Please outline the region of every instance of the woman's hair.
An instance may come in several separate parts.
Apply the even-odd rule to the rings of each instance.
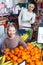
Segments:
[[[34,8],[33,12],[37,13],[37,4],[34,0],[33,3],[31,0],[30,4],[34,4],[35,8]]]

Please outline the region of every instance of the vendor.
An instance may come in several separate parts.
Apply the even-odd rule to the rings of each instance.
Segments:
[[[26,49],[27,47],[26,43],[22,41],[20,37],[18,36],[16,32],[16,28],[14,24],[10,23],[8,26],[7,33],[6,39],[5,37],[3,44],[2,45],[2,51],[1,49],[2,53],[5,51],[6,47],[7,48],[13,49],[20,45],[23,45]]]
[[[28,9],[25,9],[20,12],[18,19],[19,25],[19,29],[25,29],[27,31],[30,26],[31,28],[31,24],[33,24],[35,22],[36,14],[33,12],[35,8],[35,4],[34,3],[30,3],[28,6]]]

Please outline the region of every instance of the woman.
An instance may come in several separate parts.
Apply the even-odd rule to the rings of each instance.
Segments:
[[[15,48],[20,45],[22,45],[26,48],[27,48],[27,44],[26,46],[25,42],[23,42],[19,36],[18,36],[16,32],[16,28],[14,24],[10,23],[8,26],[7,32],[7,36],[4,40],[2,47],[2,51],[1,49],[2,53],[4,52],[6,48],[10,48],[11,49]]]
[[[31,2],[28,6],[28,9],[25,9],[20,12],[18,19],[19,25],[19,29],[23,29],[28,30],[29,26],[30,28],[32,23],[33,24],[35,22],[36,14],[33,12],[35,8],[35,5],[32,3]]]

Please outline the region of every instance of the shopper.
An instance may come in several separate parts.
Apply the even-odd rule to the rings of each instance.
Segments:
[[[8,48],[12,49],[18,47],[16,46],[22,45],[26,48],[27,48],[27,44],[26,46],[25,41],[24,43],[16,32],[17,30],[16,31],[16,26],[14,24],[10,23],[8,26],[7,30],[7,34],[6,38],[5,38],[2,46],[2,50],[0,51],[4,52],[5,49]]]
[[[18,19],[19,25],[19,29],[23,29],[28,30],[28,27],[31,27],[31,23],[32,25],[35,21],[36,14],[34,13],[36,12],[33,12],[35,8],[35,4],[34,3],[30,3],[28,6],[28,9],[25,9],[20,12]]]

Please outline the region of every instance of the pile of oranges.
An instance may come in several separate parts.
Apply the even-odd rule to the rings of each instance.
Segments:
[[[8,47],[5,51],[6,61],[10,60],[12,62],[15,64],[20,63],[24,60],[26,60],[26,65],[43,65],[42,56],[43,55],[42,50],[38,49],[38,48],[33,46],[31,43],[27,43],[27,46],[30,48],[27,49],[22,46],[20,46],[12,50],[11,51]]]

